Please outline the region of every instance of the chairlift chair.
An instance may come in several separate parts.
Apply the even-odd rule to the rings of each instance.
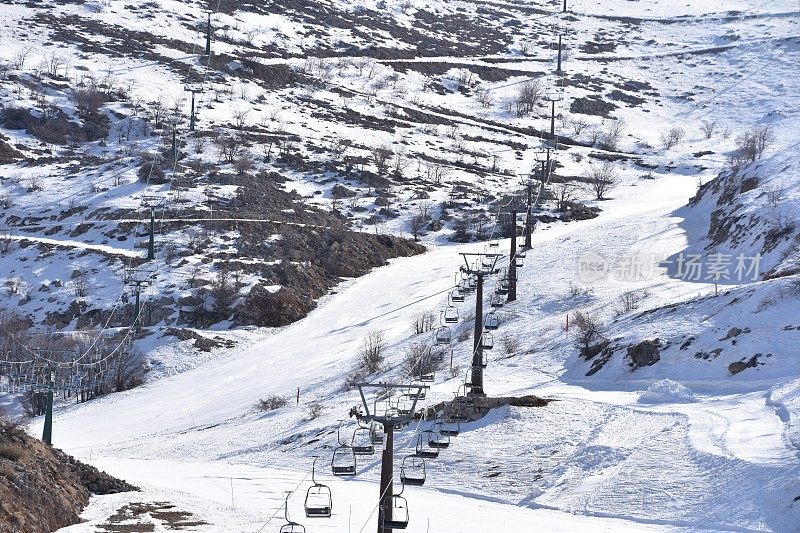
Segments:
[[[399,494],[392,496],[392,518],[385,517],[383,507],[380,512],[382,517],[381,522],[384,530],[394,530],[396,529],[403,530],[408,527],[409,519],[408,505],[406,499]]]
[[[305,527],[300,524],[295,522],[290,521],[280,527],[279,533],[305,533]]]
[[[494,294],[491,299],[491,307],[496,309],[499,308],[503,307],[505,303],[505,299],[502,294]]]
[[[337,439],[338,445],[334,450],[331,461],[331,467],[333,475],[338,476],[352,476],[356,474],[357,468],[357,462],[356,455],[352,447],[341,442],[340,433],[341,425],[337,430]]]
[[[452,337],[452,333],[449,327],[445,326],[441,326],[441,327],[437,329],[435,336],[435,341],[436,345],[446,345],[450,344]]]
[[[405,395],[398,397],[395,406],[398,412],[402,416],[410,416],[412,413],[412,408],[414,404],[414,400],[408,396]]]
[[[340,445],[334,449],[331,464],[332,473],[336,476],[352,476],[356,475],[357,467],[356,455],[352,447],[347,445]]]
[[[315,478],[315,466],[317,459],[315,456],[312,466],[312,481],[313,485],[307,490],[306,498],[304,503],[305,513],[307,518],[327,518],[331,517],[332,511],[332,494],[329,487],[316,481]]]
[[[439,449],[431,445],[431,441],[435,440],[432,430],[426,430],[421,432],[417,435],[416,450],[416,456],[425,459],[436,459],[439,455]]]
[[[430,440],[429,443],[432,448],[435,448],[440,450],[449,448],[450,444],[450,440],[449,436],[442,435],[437,431],[433,431],[434,440]]]
[[[492,334],[488,332],[484,332],[481,338],[480,347],[484,350],[492,350],[494,346],[494,339]]]
[[[442,314],[443,320],[445,324],[453,324],[458,323],[459,318],[458,309],[452,305],[448,305],[445,309]]]
[[[521,257],[518,253],[515,259],[515,267],[518,268],[522,268],[524,265],[524,257]]]
[[[516,257],[520,258],[525,259],[527,254],[526,250],[522,247],[520,247],[516,253]]]
[[[465,301],[465,291],[459,283],[459,286],[453,289],[450,294],[450,300],[455,303],[461,303]]]
[[[421,486],[425,484],[426,478],[426,466],[423,458],[412,455],[405,457],[402,462],[400,475],[402,483],[405,485],[416,486]]]
[[[448,420],[446,421],[440,421],[438,430],[439,434],[443,436],[454,437],[460,435],[460,422],[455,420]]]
[[[371,435],[369,427],[359,427],[354,430],[351,446],[354,454],[364,456],[373,455],[375,452],[374,444],[372,442]]]
[[[431,361],[436,364],[440,364],[444,362],[445,358],[445,352],[442,350],[441,350],[434,352],[431,356]]]
[[[427,383],[431,383],[435,381],[435,370],[430,370],[432,371],[425,372],[421,372],[419,375],[419,380],[422,382]]]
[[[378,422],[373,422],[370,426],[370,437],[373,445],[382,447],[384,444],[385,437],[382,426],[379,426]]]
[[[488,245],[492,248],[498,248],[499,246],[499,240],[493,239],[494,240],[490,240]]]
[[[422,383],[412,383],[409,387],[401,389],[403,395],[407,397],[412,400],[424,400],[426,397],[426,389],[420,385]]]
[[[507,295],[509,291],[509,283],[507,279],[503,279],[498,282],[495,292],[495,293],[499,295]]]
[[[499,318],[496,312],[492,311],[487,314],[484,321],[484,330],[497,330],[499,327]]]

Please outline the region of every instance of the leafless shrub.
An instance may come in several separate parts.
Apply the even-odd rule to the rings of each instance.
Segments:
[[[534,111],[542,96],[542,92],[541,85],[538,80],[533,80],[521,85],[516,96],[514,103],[514,109],[517,117],[522,117],[528,115]]]
[[[380,370],[384,361],[385,339],[384,332],[379,330],[373,330],[363,339],[361,348],[358,353],[358,366],[367,376]]]
[[[600,166],[592,165],[584,172],[584,177],[590,190],[595,196],[596,200],[601,200],[605,199],[605,195],[613,189],[619,183],[619,175],[613,163],[609,161]]]
[[[520,343],[518,337],[517,337],[507,332],[501,336],[500,341],[504,354],[510,356],[515,354],[519,351]]]
[[[313,401],[308,404],[308,416],[311,421],[317,418],[323,413],[324,407],[319,401]]]
[[[625,123],[621,120],[616,120],[611,122],[607,130],[601,134],[599,141],[600,147],[606,150],[615,151],[618,149],[621,138],[625,130]]]
[[[385,145],[373,148],[371,152],[372,160],[376,168],[376,173],[379,175],[384,175],[387,171],[393,155],[392,149]]]
[[[572,316],[571,338],[583,357],[591,357],[597,344],[601,342],[603,338],[601,326],[599,320],[595,317],[587,313],[580,311],[576,311]]]
[[[432,360],[432,347],[426,343],[412,343],[406,350],[403,361],[403,371],[405,375],[412,376],[418,376],[425,373],[430,373],[436,371],[436,365]]]
[[[765,125],[753,129],[740,135],[737,139],[737,147],[734,153],[729,160],[729,166],[735,174],[745,165],[753,162],[762,157],[765,150],[774,142],[775,138],[774,130],[771,125]]]
[[[579,119],[573,119],[570,123],[572,130],[575,135],[581,135],[585,129],[589,126],[588,122],[584,119],[577,118]]]
[[[707,140],[711,138],[716,130],[717,126],[717,122],[712,120],[703,120],[701,123],[701,131]]]
[[[218,151],[220,160],[229,163],[234,163],[241,149],[242,141],[238,135],[229,135],[220,133],[220,134],[214,136],[213,140],[214,144]]]
[[[778,207],[782,200],[785,192],[785,188],[778,186],[772,186],[765,191],[767,202],[770,206],[774,207]]]
[[[649,298],[649,292],[645,289],[640,291],[630,291],[626,292],[619,297],[618,306],[615,312],[616,317],[628,313],[640,308],[645,299]]]
[[[232,117],[234,122],[235,128],[241,130],[245,126],[247,115],[248,117],[249,111],[246,109],[237,109],[239,108],[233,110]]]
[[[135,348],[129,348],[125,349],[120,349],[117,355],[111,359],[110,364],[109,374],[114,391],[119,392],[132,389],[142,384],[147,370],[144,354],[139,350]]]
[[[0,254],[5,254],[10,252],[13,244],[13,240],[10,232],[6,231],[2,231],[0,234]]]
[[[412,315],[411,322],[413,330],[415,334],[420,334],[428,332],[434,328],[436,321],[436,317],[432,311],[426,310],[428,311],[418,311]]]
[[[678,145],[684,139],[685,135],[685,130],[679,127],[674,127],[665,132],[661,134],[661,142],[665,150],[666,149],[670,149]]]
[[[193,137],[192,143],[194,152],[197,154],[201,154],[205,151],[206,138],[201,136]]]
[[[27,59],[31,51],[31,48],[21,48],[13,54],[11,61],[11,67],[15,70],[19,70],[23,69]]]
[[[74,295],[78,298],[82,298],[88,296],[88,278],[85,272],[80,272],[75,278],[70,281],[71,288]]]
[[[35,174],[28,177],[27,192],[35,192],[43,190],[43,186],[41,177]]]
[[[243,151],[234,159],[234,168],[239,176],[244,176],[255,168],[255,162],[253,158],[249,152]]]
[[[21,277],[17,276],[13,276],[15,277],[8,278],[5,283],[8,296],[18,295],[23,285],[23,281]]]
[[[164,261],[166,265],[171,266],[173,263],[177,254],[177,247],[174,243],[168,242],[163,247],[163,255]]]
[[[221,314],[226,315],[230,313],[231,307],[238,296],[238,291],[231,279],[230,274],[227,269],[222,268],[217,271],[217,274],[211,283],[211,294],[214,299],[214,309]]]
[[[271,411],[285,407],[289,404],[289,400],[286,397],[278,395],[271,395],[269,396],[258,400],[257,404],[257,408],[261,411]]]
[[[476,93],[476,97],[478,101],[482,108],[487,109],[491,108],[494,103],[494,98],[491,92],[488,90],[481,88]]]

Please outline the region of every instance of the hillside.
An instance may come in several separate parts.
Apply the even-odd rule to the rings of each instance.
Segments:
[[[800,266],[798,119],[798,5],[790,0],[675,3],[647,0],[550,2],[409,0],[217,1],[140,0],[6,1],[0,13],[0,351],[0,404],[30,419],[31,434],[41,433],[46,368],[56,368],[55,444],[76,457],[142,487],[142,494],[93,497],[72,532],[115,527],[114,514],[140,521],[174,507],[192,531],[271,531],[283,524],[286,491],[289,516],[312,532],[374,527],[381,456],[360,456],[354,479],[331,476],[333,449],[356,438],[362,398],[352,382],[418,383],[417,361],[442,353],[420,411],[439,419],[415,421],[395,434],[395,492],[404,455],[414,455],[419,432],[443,427],[445,410],[463,403],[473,380],[475,293],[456,301],[466,254],[502,253],[496,267],[519,265],[516,300],[506,301],[504,272],[486,275],[483,310],[498,321],[484,374],[486,392],[499,406],[464,424],[448,449],[426,463],[427,484],[403,489],[411,517],[407,531],[528,531],[532,522],[545,531],[799,531]],[[317,456],[316,478],[332,488],[335,506],[330,519],[305,518],[303,502]],[[509,237],[523,244],[529,200],[532,237],[523,259]],[[435,330],[447,325],[450,341],[437,344]],[[548,400],[534,407],[520,399],[532,395]],[[402,408],[410,396],[389,398]]]

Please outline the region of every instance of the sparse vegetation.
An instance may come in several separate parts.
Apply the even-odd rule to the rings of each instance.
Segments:
[[[261,411],[271,411],[279,409],[288,406],[289,402],[288,398],[284,396],[276,395],[270,395],[265,398],[260,399],[257,403],[257,408]]]
[[[618,185],[619,177],[617,170],[613,163],[609,161],[599,165],[591,165],[584,173],[584,178],[587,184],[588,189],[594,194],[597,200],[605,200],[607,194]]]

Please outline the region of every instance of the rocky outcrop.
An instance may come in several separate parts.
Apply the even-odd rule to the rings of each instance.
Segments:
[[[661,342],[658,338],[654,340],[646,340],[636,345],[632,346],[627,349],[627,356],[631,359],[630,364],[634,369],[652,365],[660,360],[659,350],[661,346]]]
[[[90,494],[106,494],[136,490],[136,488],[93,467],[83,464],[59,450],[52,448],[29,436],[20,428],[0,422],[0,533],[37,533],[56,530],[79,522],[79,514],[88,503]]]

